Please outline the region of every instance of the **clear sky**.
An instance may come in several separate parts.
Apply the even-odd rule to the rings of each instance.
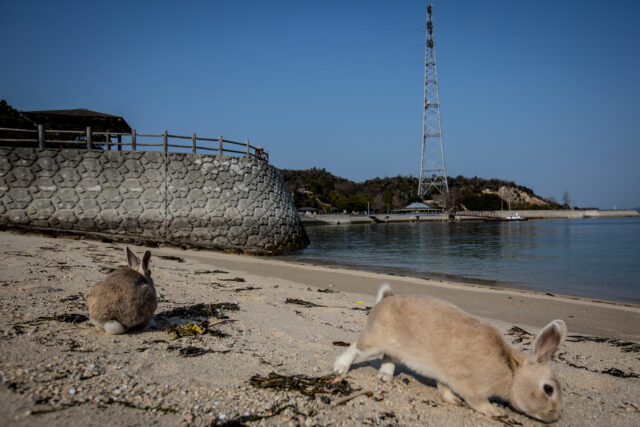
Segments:
[[[294,169],[317,167],[356,181],[382,176],[419,175],[421,143],[424,72],[425,15],[427,2],[410,0],[272,1],[22,1],[0,1],[0,38],[1,42],[0,97],[19,110],[86,108],[122,116],[140,132],[169,132],[244,140],[267,148],[276,167]],[[607,208],[640,207],[640,1],[436,1],[432,1],[447,174],[511,180],[560,201],[566,189],[574,205]]]

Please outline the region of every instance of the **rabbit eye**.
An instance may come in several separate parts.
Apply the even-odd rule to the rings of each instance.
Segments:
[[[552,395],[554,390],[552,386],[548,384],[544,384],[543,389],[545,393],[549,396],[551,396]]]

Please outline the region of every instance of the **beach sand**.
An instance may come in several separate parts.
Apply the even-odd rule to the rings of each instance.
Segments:
[[[516,348],[528,350],[538,329],[557,317],[566,320],[570,334],[551,363],[564,388],[564,412],[557,425],[640,425],[640,307],[575,298],[289,263],[277,260],[205,251],[189,251],[172,248],[152,248],[152,277],[161,296],[153,327],[144,332],[110,337],[89,324],[86,297],[92,285],[106,276],[110,269],[125,265],[123,245],[90,240],[32,236],[2,232],[0,236],[0,424],[5,425],[174,425],[221,425],[225,423],[264,425],[536,425],[540,423],[507,407],[505,419],[490,419],[466,407],[442,403],[432,381],[400,366],[391,385],[376,378],[379,359],[357,360],[344,382],[331,385],[371,392],[341,403],[339,394],[257,388],[249,382],[254,375],[265,376],[272,372],[289,376],[321,377],[330,373],[336,357],[359,336],[380,284],[389,283],[397,293],[416,293],[436,296],[450,301],[495,325]],[[181,328],[194,321],[206,330],[208,319],[208,333],[177,337],[174,327]],[[144,249],[132,247],[139,255]]]

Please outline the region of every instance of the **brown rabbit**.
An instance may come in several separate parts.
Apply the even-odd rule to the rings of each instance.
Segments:
[[[157,300],[156,293],[149,268],[151,254],[149,250],[145,251],[141,263],[134,253],[127,247],[125,248],[129,267],[123,267],[109,274],[104,281],[96,283],[91,289],[88,299],[90,318],[94,325],[109,334],[122,334],[130,329],[145,330],[150,323],[153,314],[157,307]]]
[[[492,397],[497,397],[505,401],[509,401],[514,408],[545,422],[555,421],[559,418],[562,406],[562,393],[560,384],[546,363],[567,335],[565,321],[553,320],[541,331],[535,342],[530,356],[516,350],[506,343],[499,331],[447,302],[422,296],[394,296],[389,285],[383,285],[379,290],[376,304],[369,315],[364,329],[357,340],[335,361],[334,372],[340,375],[345,374],[357,356],[366,357],[383,354],[383,361],[378,374],[385,382],[392,379],[396,361],[425,376],[435,379],[442,398],[447,403],[461,404],[460,396],[475,410],[489,416],[503,416],[503,410],[488,400]]]

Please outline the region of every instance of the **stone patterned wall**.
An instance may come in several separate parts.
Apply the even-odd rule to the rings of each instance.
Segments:
[[[257,253],[277,253],[304,248],[309,242],[289,193],[278,171],[266,162],[251,158],[174,153],[36,149],[22,148],[0,148],[0,226],[103,234],[146,241]]]

